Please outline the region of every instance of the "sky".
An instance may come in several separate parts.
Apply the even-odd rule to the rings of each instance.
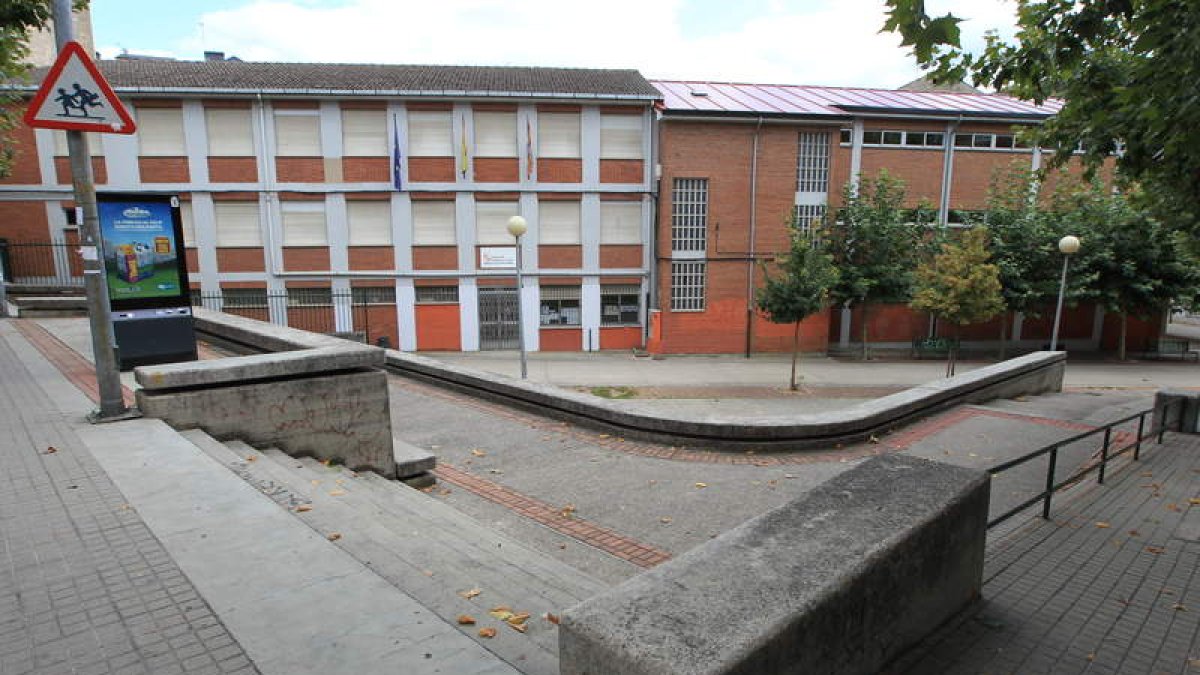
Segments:
[[[207,49],[250,61],[637,68],[646,78],[895,88],[921,75],[897,35],[877,33],[884,20],[884,0],[607,0],[586,3],[558,0],[175,0],[91,0],[95,47],[107,59],[124,52],[195,60]],[[1003,37],[1012,36],[1015,7],[1013,0],[926,0],[927,11],[934,15],[949,11],[966,20],[962,25],[965,46],[980,47],[985,30],[998,30]]]

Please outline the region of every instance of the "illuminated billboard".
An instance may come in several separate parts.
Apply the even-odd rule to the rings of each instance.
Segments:
[[[182,306],[189,304],[186,264],[183,248],[182,229],[177,196],[103,194],[97,196],[104,271],[111,304],[113,310]]]

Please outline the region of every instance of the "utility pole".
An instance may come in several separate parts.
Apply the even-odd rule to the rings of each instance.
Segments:
[[[92,422],[101,422],[123,417],[128,411],[123,400],[116,348],[109,308],[109,299],[99,234],[99,221],[93,172],[87,138],[82,131],[66,130],[75,204],[82,209],[83,218],[79,226],[80,243],[84,252],[82,262],[97,382],[101,406],[88,417]],[[56,46],[61,53],[65,44],[74,39],[71,0],[53,0],[52,9]]]

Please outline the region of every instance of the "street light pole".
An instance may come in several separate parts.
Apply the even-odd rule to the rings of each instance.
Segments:
[[[1063,254],[1063,264],[1059,290],[1050,346],[1050,351],[1057,351],[1057,346],[1061,316],[1064,299],[1069,260],[1070,255],[1076,253],[1080,247],[1080,241],[1076,236],[1066,235],[1058,243],[1058,248]]]
[[[527,362],[525,344],[523,318],[523,291],[522,268],[522,256],[521,237],[527,232],[527,224],[525,219],[518,215],[510,218],[507,224],[507,230],[516,239],[516,254],[515,258],[516,266],[518,325],[518,341],[520,356],[520,376],[522,380],[527,379]]]
[[[82,131],[68,130],[66,134],[76,204],[82,211],[82,220],[79,224],[80,245],[89,254],[82,256],[82,262],[92,342],[92,348],[100,401],[99,410],[93,413],[90,419],[100,421],[117,418],[128,412],[123,399],[116,353],[116,345],[109,313],[109,303],[103,257],[100,247],[98,212],[93,174],[87,138]],[[74,39],[71,0],[53,0],[52,9],[56,45],[60,53],[66,43]]]

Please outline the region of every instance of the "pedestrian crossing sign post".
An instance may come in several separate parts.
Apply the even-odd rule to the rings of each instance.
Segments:
[[[85,50],[78,42],[71,41],[63,45],[56,60],[26,111],[24,121],[31,127],[104,133],[133,134],[137,127],[128,111],[120,101]]]

